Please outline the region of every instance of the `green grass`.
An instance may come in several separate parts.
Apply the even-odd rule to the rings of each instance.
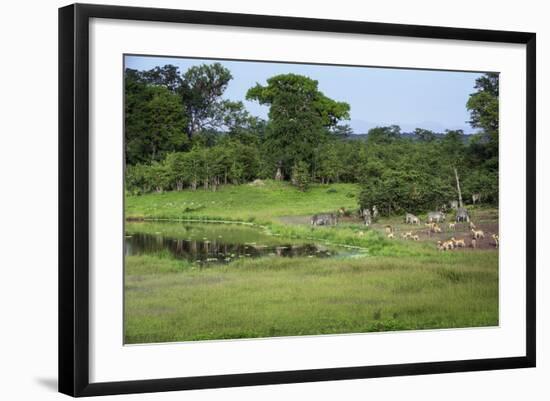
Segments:
[[[474,253],[438,254],[427,257],[410,258],[386,257],[340,260],[302,258],[298,259],[279,258],[243,260],[227,265],[201,269],[190,264],[162,256],[127,257],[126,265],[125,302],[125,343],[141,343],[342,333],[489,326],[498,325],[498,253],[489,251],[482,251]]]
[[[158,193],[139,196],[127,196],[125,208],[127,218],[162,218],[170,219],[193,218],[266,222],[272,221],[274,217],[304,215],[325,212],[335,212],[339,207],[352,208],[357,208],[358,185],[352,184],[315,185],[307,192],[300,192],[285,182],[279,182],[267,180],[264,186],[241,185],[237,186],[230,185],[222,187],[215,192],[202,190]],[[337,192],[329,191],[330,188]]]
[[[199,190],[126,197],[126,218],[147,219],[240,221],[246,224],[216,224],[211,233],[208,224],[150,222],[126,222],[127,234],[143,232],[181,239],[199,239],[218,235],[239,242],[258,242],[272,244],[307,241],[359,247],[366,251],[358,258],[280,258],[240,259],[227,265],[202,268],[188,262],[175,260],[167,253],[127,257],[125,269],[125,343],[136,343],[362,332],[418,329],[490,326],[498,324],[498,253],[493,249],[438,252],[435,247],[436,239],[424,237],[421,241],[388,240],[383,232],[384,226],[390,224],[399,232],[412,230],[400,216],[382,219],[369,230],[358,221],[349,220],[334,227],[310,227],[308,217],[315,213],[334,212],[339,208],[356,209],[359,188],[352,184],[316,185],[304,194],[286,183],[267,181],[265,186],[226,186],[215,192]],[[476,222],[498,227],[498,210],[477,206],[472,212]]]
[[[308,218],[301,224],[284,224],[280,218],[286,216],[310,216],[317,213],[334,213],[341,207],[352,210],[358,208],[356,196],[359,191],[358,185],[352,184],[315,185],[307,192],[301,192],[287,183],[267,180],[265,186],[258,187],[249,185],[226,186],[215,192],[201,190],[193,191],[171,192],[138,196],[126,196],[126,217],[130,219],[206,220],[222,222],[243,222],[252,226],[258,226],[273,236],[303,240],[313,240],[368,249],[371,254],[410,255],[424,252],[427,246],[419,244],[408,244],[404,246],[400,241],[388,241],[380,232],[366,229],[363,224],[340,224],[336,227],[310,227]],[[181,227],[172,227],[161,224],[147,224],[126,222],[126,232],[160,232],[174,238],[185,238],[189,234],[181,232]],[[227,231],[239,229],[236,227],[227,227]],[[240,238],[240,234],[232,233],[236,238]],[[275,237],[270,243],[276,242]],[[245,226],[241,231],[247,231]]]

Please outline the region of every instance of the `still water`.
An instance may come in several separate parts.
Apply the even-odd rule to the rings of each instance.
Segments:
[[[208,264],[225,264],[240,258],[279,257],[311,257],[322,258],[334,256],[338,253],[334,248],[319,244],[279,238],[271,236],[256,228],[231,225],[205,223],[126,223],[125,254],[130,255],[156,254],[162,252],[169,252],[173,257],[186,260],[203,265]]]

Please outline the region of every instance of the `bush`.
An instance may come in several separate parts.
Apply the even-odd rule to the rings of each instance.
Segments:
[[[352,215],[352,211],[349,209],[343,209],[343,215],[347,217],[350,217]]]

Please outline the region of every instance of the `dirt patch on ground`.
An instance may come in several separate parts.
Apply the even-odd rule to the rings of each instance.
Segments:
[[[313,216],[283,216],[277,218],[281,223],[288,224],[297,224],[301,225],[306,224],[311,224],[311,217]]]
[[[372,225],[371,228],[384,233],[387,225],[392,227],[396,240],[402,240],[401,235],[410,231],[414,235],[418,235],[419,241],[430,242],[436,246],[438,241],[445,241],[449,240],[453,237],[458,240],[464,239],[467,247],[464,250],[474,250],[471,245],[471,241],[473,237],[468,224],[466,223],[457,223],[454,229],[449,228],[449,223],[440,223],[442,233],[434,233],[422,223],[421,225],[393,224],[386,224],[382,221]],[[476,224],[476,229],[484,232],[485,238],[476,240],[476,249],[496,249],[492,234],[498,234],[498,223],[493,221],[481,221]]]
[[[485,239],[477,239],[476,249],[471,247],[472,234],[468,223],[456,223],[454,230],[449,227],[449,219],[445,222],[440,223],[442,233],[433,233],[422,222],[418,225],[405,224],[403,219],[398,217],[386,218],[381,218],[375,223],[369,227],[385,235],[386,226],[391,226],[395,236],[395,240],[403,241],[401,234],[410,232],[414,235],[418,235],[420,241],[433,243],[434,248],[438,241],[445,241],[450,240],[453,236],[457,239],[464,239],[467,246],[464,250],[469,251],[474,251],[477,249],[491,249],[496,250],[495,243],[491,234],[499,234],[498,215],[498,210],[493,209],[469,211],[477,229],[484,231]],[[282,223],[296,225],[309,225],[311,220],[311,215],[304,216],[283,216],[277,219]],[[338,217],[338,224],[351,224],[364,225],[362,219],[355,215],[350,216],[342,216]]]

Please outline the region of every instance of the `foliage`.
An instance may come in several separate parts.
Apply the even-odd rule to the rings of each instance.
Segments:
[[[125,72],[125,107],[126,163],[133,164],[160,160],[168,152],[189,150],[192,139],[201,133],[220,129],[224,129],[231,132],[244,130],[249,126],[258,124],[257,119],[250,116],[241,102],[236,102],[221,98],[232,77],[230,71],[219,63],[212,63],[192,67],[182,74],[174,65],[167,65],[146,71],[137,71],[129,68]]]
[[[401,128],[396,125],[385,127],[376,127],[369,130],[368,135],[367,141],[370,143],[384,144],[388,144],[400,139]]]
[[[176,91],[181,97],[188,123],[186,131],[190,138],[205,129],[218,129],[224,127],[230,129],[236,129],[248,123],[249,116],[242,102],[233,102],[222,97],[232,76],[230,71],[219,63],[209,64],[190,67],[182,76],[180,87]]]
[[[147,71],[126,70],[126,190],[131,194],[204,189],[217,192],[223,186],[273,178],[280,168],[284,179],[294,182],[301,191],[306,191],[312,184],[359,183],[362,189],[356,207],[377,207],[382,214],[411,212],[416,213],[437,209],[458,198],[454,170],[458,173],[464,198],[468,203],[475,192],[481,195],[483,202],[498,204],[498,74],[485,74],[476,81],[476,92],[471,95],[466,106],[472,115],[471,124],[481,131],[467,137],[461,130],[438,133],[418,127],[413,133],[403,134],[399,126],[375,127],[368,132],[366,141],[352,141],[351,128],[340,123],[349,118],[349,104],[329,99],[319,90],[317,81],[301,75],[283,74],[269,78],[265,85],[257,84],[247,91],[247,98],[269,106],[269,121],[264,121],[250,116],[242,103],[226,100],[223,96],[231,77],[230,71],[218,63],[195,66],[181,74],[176,66],[167,65]]]
[[[416,128],[414,132],[414,134],[418,139],[420,141],[429,142],[433,141],[437,138],[436,137],[434,132],[430,130],[420,128]]]
[[[476,92],[471,94],[466,106],[470,112],[471,118],[470,123],[472,126],[481,130],[479,134],[489,159],[495,159],[498,163],[498,150],[499,118],[499,73],[487,73],[476,80],[475,86]]]
[[[310,179],[309,166],[304,161],[299,161],[293,166],[292,173],[292,182],[300,191],[305,192],[309,187],[310,183]]]
[[[330,129],[335,127],[340,120],[349,118],[349,107],[347,103],[334,101],[318,90],[318,82],[307,77],[294,74],[283,74],[268,78],[266,86],[257,85],[249,90],[246,95],[247,100],[257,100],[260,104],[269,106],[269,121],[266,128],[265,145],[267,152],[272,164],[280,166],[284,175],[288,178],[295,163],[302,160],[312,166],[316,146],[326,141]]]
[[[125,82],[126,89],[125,110],[125,124],[126,158],[127,165],[161,160],[167,152],[187,149],[188,141],[183,131],[186,123],[181,104],[177,96],[164,87],[159,86],[147,85],[139,81],[131,74],[127,74]]]
[[[480,128],[487,132],[497,132],[499,125],[499,74],[497,73],[487,73],[476,80],[475,86],[476,92],[471,95],[467,103],[467,108],[471,113],[471,123],[473,127]]]

